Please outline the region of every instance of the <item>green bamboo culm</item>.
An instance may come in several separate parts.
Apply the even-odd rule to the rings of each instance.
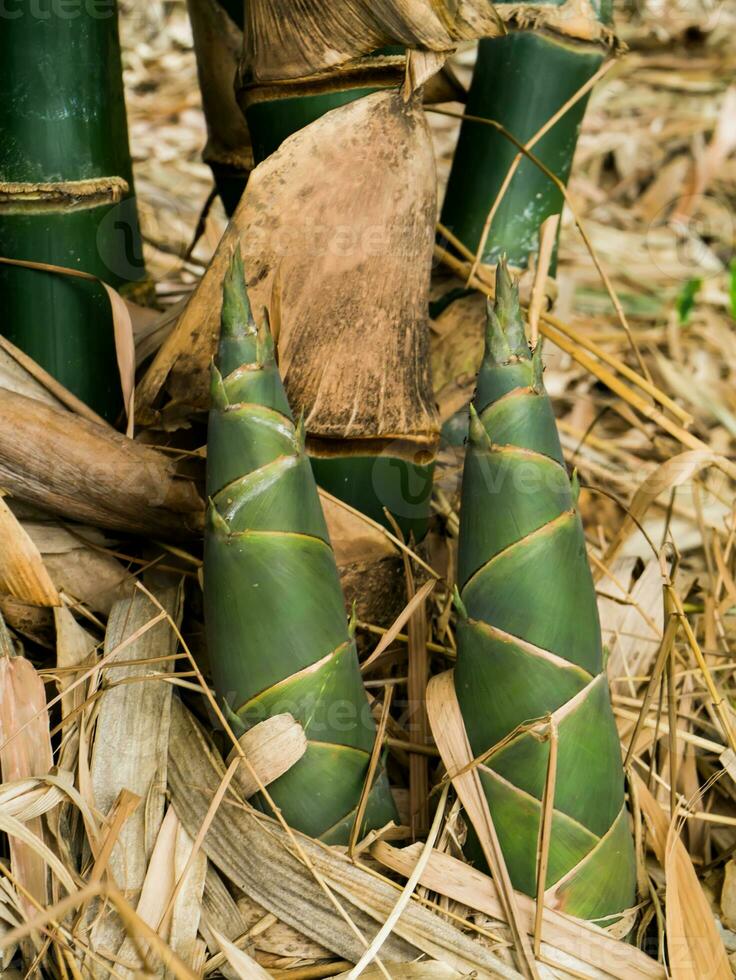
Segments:
[[[465,114],[497,121],[524,144],[600,69],[606,49],[604,43],[581,41],[548,31],[512,30],[503,36],[481,40],[465,110]],[[477,252],[488,216],[518,150],[499,130],[478,121],[466,120],[462,124],[441,214],[441,222],[472,251]],[[533,161],[523,159],[499,205],[482,246],[481,261],[492,264],[505,254],[513,267],[525,268],[538,250],[539,227],[548,217],[561,213],[564,201],[561,192]],[[588,95],[576,102],[531,150],[564,184],[568,181]],[[610,10],[598,10],[598,19],[603,25],[610,19]]]
[[[546,888],[548,904],[585,920],[614,915],[633,905],[635,885],[634,852],[625,805],[621,752],[609,698],[595,594],[577,502],[577,492],[566,472],[551,403],[543,387],[540,348],[530,355],[516,291],[505,264],[498,268],[495,306],[489,307],[486,348],[473,404],[463,481],[458,566],[459,600],[458,653],[455,674],[456,691],[472,750],[476,758],[496,746],[479,771],[514,887],[533,897],[536,892],[536,855],[543,791],[547,775],[550,743],[532,732],[514,733],[522,724],[551,716],[557,731],[557,764]]]
[[[269,792],[291,826],[330,843],[344,843],[349,838],[376,733],[359,669],[354,639],[348,625],[339,578],[309,460],[305,453],[303,426],[294,422],[275,360],[272,338],[266,323],[257,329],[247,297],[240,254],[237,250],[224,284],[221,339],[212,379],[207,475],[209,503],[205,535],[205,609],[208,645],[215,685],[234,722],[243,730],[276,713],[289,712],[303,725],[309,745],[303,759],[269,786]],[[386,774],[382,768],[372,787],[360,832],[385,824],[396,816]]]
[[[116,4],[111,0],[82,4],[71,15],[42,0],[37,5],[13,4],[0,29],[0,256],[51,264],[88,272],[119,288],[142,281],[145,276],[135,202],[124,99]],[[51,273],[0,265],[0,288],[3,310],[2,333],[106,419],[115,420],[122,406],[109,301],[100,285]]]
[[[400,83],[405,67],[405,51],[401,46],[385,47],[364,58],[349,71],[325,72],[323,76],[289,81],[270,86],[244,85],[240,92],[241,104],[251,132],[255,163],[260,162],[276,150],[285,139],[331,110],[382,89],[394,87]]]

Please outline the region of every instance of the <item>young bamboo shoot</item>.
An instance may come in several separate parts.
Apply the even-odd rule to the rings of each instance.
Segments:
[[[304,425],[294,423],[275,360],[271,335],[266,324],[257,330],[246,293],[241,256],[237,250],[224,285],[221,338],[212,380],[212,405],[209,424],[207,480],[210,500],[205,530],[205,610],[209,651],[216,687],[235,725],[242,730],[276,713],[289,712],[303,725],[309,745],[302,759],[268,788],[290,825],[329,842],[345,842],[349,837],[375,737],[375,727],[361,679],[353,636],[349,631],[338,574],[308,457],[304,450]],[[380,772],[371,790],[361,831],[382,825],[396,816],[385,772]]]
[[[625,804],[620,746],[609,699],[595,594],[576,497],[564,464],[551,404],[543,388],[540,347],[530,356],[515,288],[504,265],[497,273],[497,299],[488,313],[487,345],[473,405],[463,481],[458,567],[460,618],[455,686],[474,757],[494,749],[480,767],[480,775],[514,887],[532,896],[536,894],[536,854],[551,738],[557,738],[557,759],[546,889],[547,904],[586,920],[616,914],[633,904],[635,881],[634,854]],[[546,732],[516,730],[535,719]]]

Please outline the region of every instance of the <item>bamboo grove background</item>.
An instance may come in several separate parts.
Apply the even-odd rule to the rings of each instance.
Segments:
[[[172,570],[196,584],[200,566],[187,547],[160,543],[175,525],[202,529],[201,503],[166,455],[120,445],[85,506],[74,498],[74,472],[110,450],[77,418],[57,434],[44,411],[73,409],[4,352],[0,365],[0,447],[9,462],[0,483],[12,491],[12,461],[32,438],[59,469],[76,444],[61,514],[86,528],[0,503],[0,526],[10,545],[0,559],[0,610],[18,634],[49,654],[39,663],[0,658],[4,695],[0,711],[0,828],[22,842],[22,826],[44,833],[49,852],[15,851],[24,881],[38,884],[49,862],[57,883],[40,903],[9,875],[0,877],[0,945],[6,958],[21,944],[27,962],[58,976],[134,976],[130,963],[144,962],[151,975],[307,978],[348,975],[382,922],[391,926],[377,959],[362,976],[441,977],[529,975],[533,949],[546,977],[664,977],[689,978],[730,975],[736,960],[736,722],[732,706],[735,596],[733,486],[736,437],[736,267],[733,260],[736,217],[736,13],[725,4],[643,1],[616,9],[617,30],[629,49],[600,80],[588,104],[563,218],[553,321],[542,322],[546,387],[555,410],[565,462],[578,471],[579,501],[595,582],[616,726],[634,774],[626,787],[632,807],[639,905],[632,943],[619,942],[631,920],[594,932],[552,913],[536,918],[534,903],[517,893],[511,916],[507,893],[458,860],[466,829],[446,783],[427,796],[439,752],[425,734],[423,754],[409,753],[400,719],[401,686],[390,696],[380,672],[364,671],[381,739],[404,776],[395,796],[417,842],[399,851],[392,840],[350,842],[351,860],[233,803],[226,786],[252,798],[275,775],[268,757],[287,768],[303,751],[298,730],[274,724],[265,760],[254,745],[250,773],[224,736],[215,755],[176,696],[195,699],[205,722],[227,733],[232,722],[205,692],[195,653],[201,609],[187,607],[170,577]],[[139,362],[159,348],[213,256],[228,221],[219,201],[206,208],[213,173],[200,157],[207,137],[185,4],[126,2],[121,7],[122,54],[136,187],[146,264],[164,313],[139,313],[134,322]],[[355,629],[363,661],[374,656],[402,679],[423,654],[440,670],[454,661],[449,594],[436,585],[431,570],[452,574],[446,547],[431,534],[420,563],[406,560],[383,533],[328,504],[327,515],[338,565],[358,572],[377,559],[398,568],[377,608],[358,608]],[[475,294],[434,315],[431,333],[432,374],[442,422],[470,399],[483,350],[484,298]],[[462,451],[442,443],[432,507],[447,536],[457,539]],[[428,114],[442,187],[449,174],[459,119],[433,112]],[[58,777],[9,785],[13,772],[49,769],[48,730],[61,737]],[[136,910],[106,882],[107,869],[143,891]],[[469,83],[474,54],[462,49],[451,63],[461,83]],[[462,742],[450,715],[439,722],[462,769]],[[151,538],[144,556],[127,554],[125,537],[132,529]],[[454,272],[468,275],[472,255],[464,265],[435,270],[434,300]],[[41,398],[37,417],[24,417],[13,391]],[[619,299],[631,334],[624,329],[601,277],[602,268]],[[405,585],[415,601],[387,610],[387,598]],[[413,897],[399,918],[400,888],[411,875]],[[74,760],[78,793],[63,774],[65,758]],[[28,499],[44,504],[41,469]],[[632,382],[632,373],[649,378],[658,398]],[[472,791],[460,776],[452,788],[466,803]],[[26,735],[7,746],[5,731],[20,727]],[[21,922],[35,920],[40,931],[27,938]],[[111,965],[99,951],[117,948],[119,962]],[[436,687],[436,705],[452,701],[448,691]],[[588,244],[575,229],[575,215],[584,223]]]

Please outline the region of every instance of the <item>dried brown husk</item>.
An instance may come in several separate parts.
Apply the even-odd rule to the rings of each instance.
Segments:
[[[414,100],[405,103],[398,91],[373,94],[333,111],[288,139],[280,149],[254,170],[240,204],[209,267],[172,335],[162,348],[140,387],[140,404],[149,408],[167,377],[174,413],[186,405],[202,408],[208,403],[209,365],[219,327],[222,279],[233,245],[240,240],[253,310],[272,306],[275,289],[279,294],[278,311],[271,311],[279,348],[280,366],[295,414],[303,412],[309,440],[329,454],[331,440],[339,440],[341,453],[349,439],[358,451],[378,451],[389,446],[396,456],[419,447],[433,454],[439,433],[429,374],[427,303],[436,209],[435,166],[430,138],[421,108]],[[321,181],[318,175],[330,173],[330,182]]]
[[[411,48],[427,48],[433,51],[448,51],[460,40],[496,35],[502,32],[498,15],[486,0],[373,0],[344,0],[338,5],[320,0],[253,0],[248,5],[248,29],[245,42],[245,59],[256,82],[305,76],[352,60],[384,46],[398,44]]]

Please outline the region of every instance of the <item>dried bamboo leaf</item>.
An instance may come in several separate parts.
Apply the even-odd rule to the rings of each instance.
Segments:
[[[477,767],[471,766],[473,755],[466,733],[455,690],[453,670],[432,677],[427,688],[427,711],[432,732],[446,768],[466,812],[476,832],[485,858],[497,884],[498,894],[504,906],[504,917],[512,931],[517,955],[524,965],[525,975],[536,975],[533,954],[526,932],[522,929],[518,905],[478,773]]]
[[[67,411],[59,411],[30,398],[0,388],[0,484],[17,498],[70,518],[102,527],[166,537],[183,537],[192,535],[202,528],[204,505],[193,483],[178,476],[172,462],[157,451],[126,438],[110,428],[94,424]]]
[[[647,673],[660,645],[664,628],[664,608],[662,574],[659,561],[653,557],[628,591],[634,559],[619,559],[614,562],[609,575],[605,575],[599,583],[599,590],[605,594],[598,597],[598,605],[603,641],[609,652],[607,667],[608,677],[640,676]]]
[[[240,241],[254,311],[270,305],[274,279],[281,276],[280,364],[293,410],[304,413],[312,450],[320,446],[326,453],[333,438],[373,447],[374,452],[389,444],[394,455],[421,449],[434,453],[438,429],[429,376],[427,320],[428,289],[436,206],[436,186],[432,146],[423,113],[415,102],[405,105],[398,91],[371,95],[330,112],[293,136],[252,172],[248,187],[211,263],[175,329],[144,378],[138,394],[140,404],[148,408],[171,371],[169,390],[177,412],[183,404],[205,407],[208,403],[209,367],[219,329],[222,279],[234,246]],[[331,173],[329,183],[315,183],[314,173]]]
[[[697,473],[710,466],[728,463],[722,456],[708,449],[696,449],[683,452],[669,459],[648,475],[638,488],[627,513],[627,517],[609,545],[603,562],[607,567],[612,562],[629,536],[635,533],[645,514],[659,496],[691,480]]]
[[[67,795],[61,787],[54,785],[48,786],[38,779],[24,779],[16,781],[4,781],[0,789],[0,809],[5,813],[15,817],[23,823],[49,811],[65,800]],[[72,777],[71,773],[62,773],[63,777],[71,781]]]
[[[105,639],[105,655],[111,654],[123,641],[139,633],[137,637],[110,660],[141,661],[124,667],[112,667],[104,673],[105,690],[99,702],[90,776],[96,808],[103,813],[108,812],[121,791],[126,790],[147,801],[124,823],[109,861],[109,873],[124,895],[137,903],[156,838],[164,816],[167,751],[172,694],[172,686],[159,678],[170,672],[170,663],[146,665],[147,660],[173,654],[176,648],[176,636],[166,620],[146,628],[159,611],[152,601],[140,591],[133,598],[116,604],[111,612]],[[115,952],[123,942],[122,923],[115,913],[97,918],[91,933],[92,949]],[[181,612],[181,598],[176,589],[165,589],[158,597],[164,609],[177,621]]]
[[[163,816],[166,775],[166,753],[172,689],[169,684],[154,679],[171,671],[170,663],[147,665],[146,660],[174,654],[176,647],[176,638],[168,622],[160,621],[111,658],[142,663],[106,669],[104,676],[104,692],[99,703],[91,768],[91,777],[96,807],[102,814],[108,811],[122,789],[127,789],[145,800],[153,790],[156,796],[156,806],[139,810],[128,823],[121,834],[119,845],[111,859],[110,868],[117,885],[124,892],[136,895],[143,883],[146,868]],[[147,596],[138,591],[133,598],[116,604],[108,622],[104,652],[107,656],[126,639],[145,627],[159,611]],[[157,598],[176,622],[180,615],[180,597],[175,589],[166,589]],[[137,683],[125,682],[140,677],[152,677]]]
[[[406,72],[403,89],[403,96],[406,101],[411,100],[412,95],[441,70],[444,64],[446,55],[442,53],[420,50],[412,50],[407,53]]]
[[[210,860],[245,893],[269,911],[341,957],[356,963],[365,949],[329,904],[307,868],[289,852],[289,840],[279,827],[226,797],[214,816],[203,846]],[[197,834],[225,772],[221,761],[208,745],[194,720],[178,701],[173,706],[168,775],[171,801],[188,833]],[[493,954],[413,901],[396,924],[395,932],[382,947],[382,958],[386,963],[412,960],[422,951],[463,971],[477,969],[483,975],[517,978],[517,974]],[[340,897],[353,920],[368,940],[396,903],[396,890],[387,882],[379,880],[346,860],[343,856],[300,836],[300,844],[316,867]]]
[[[169,808],[161,824],[148,865],[136,910],[136,914],[164,938],[168,938],[168,922],[164,921],[164,913],[175,884],[175,856],[177,833],[180,825],[173,809]],[[133,937],[127,936],[116,953],[119,964],[117,968],[122,976],[132,978],[140,967],[140,960]],[[163,965],[158,969],[158,976],[163,976]],[[122,964],[130,964],[129,969]]]
[[[330,951],[307,937],[292,927],[280,921],[275,921],[264,928],[263,919],[269,914],[246,896],[241,896],[236,903],[248,931],[253,930],[252,942],[257,954],[263,953],[282,958],[313,960],[330,959]]]
[[[85,689],[83,684],[73,685],[78,675],[73,669],[88,667],[94,662],[97,643],[94,638],[78,624],[69,610],[65,606],[54,608],[54,617],[56,633],[56,666],[63,671],[59,675],[57,683],[61,697],[63,741],[59,758],[59,764],[62,769],[74,769],[80,738],[76,729],[79,720],[73,714],[83,705],[85,698]]]
[[[61,695],[62,717],[69,715],[84,702],[84,686],[78,685],[65,694],[76,678],[74,673],[66,672],[74,668],[90,665],[93,661],[96,645],[96,641],[83,627],[79,625],[68,608],[62,606],[54,609],[54,614],[57,642],[57,667],[64,670],[57,683]]]
[[[216,955],[220,949],[212,929],[216,929],[230,940],[236,940],[246,932],[247,926],[241,914],[239,907],[226,887],[211,861],[208,861],[205,880],[199,929],[211,954]],[[218,968],[228,980],[236,980],[237,974],[224,961]],[[264,910],[260,910],[260,918],[267,914]]]
[[[285,923],[277,921],[263,928],[263,920],[270,914],[258,904],[245,896],[238,897],[237,904],[210,862],[207,871],[200,931],[206,939],[209,950],[216,952],[219,948],[210,926],[214,926],[233,942],[242,937],[257,925],[247,947],[282,958],[313,960],[327,959],[331,956],[328,950]],[[236,976],[226,964],[217,967],[229,977]]]
[[[3,622],[0,618],[3,642],[0,648],[0,766],[3,781],[8,782],[46,775],[53,764],[44,686],[33,665],[23,657],[14,657]],[[25,833],[37,842],[20,840],[7,826],[3,827],[10,835],[10,856],[13,873],[34,899],[43,905],[48,904],[47,861],[42,852],[44,846],[44,831],[42,819],[38,816],[29,818],[23,826]],[[22,895],[21,902],[27,914],[35,913],[35,906]],[[5,810],[2,817],[13,825],[18,821]]]
[[[174,869],[177,882],[181,880],[171,912],[171,920],[169,932],[169,944],[182,961],[193,969],[196,965],[198,954],[197,934],[200,920],[202,899],[208,862],[204,853],[200,850],[189,864],[194,841],[177,820],[177,827],[174,856]]]
[[[592,967],[596,976],[663,979],[666,974],[662,966],[632,945],[609,936],[602,928],[551,909],[545,909],[542,928],[542,953],[548,959],[588,975]],[[494,881],[483,873],[451,856],[435,851],[420,879],[421,885],[486,914],[502,923],[507,920]],[[419,849],[417,845],[399,849],[381,841],[372,846],[371,853],[379,862],[405,876],[410,874],[416,863]],[[515,895],[524,929],[530,935],[534,934],[535,901],[517,890]],[[560,962],[560,952],[568,960]]]
[[[235,786],[243,799],[248,799],[259,791],[260,785],[267,785],[289,770],[306,753],[307,741],[303,727],[288,713],[273,716],[257,724],[238,739],[240,746],[259,779],[252,775],[248,767],[241,763],[234,777]],[[227,760],[228,765],[236,755],[236,751],[234,747]]]
[[[358,619],[383,626],[391,622],[403,605],[404,587],[402,565],[397,549],[382,531],[341,501],[320,489],[319,494],[336,560],[347,607],[354,607]]]
[[[213,929],[213,935],[235,974],[241,980],[270,980],[270,974],[245,952],[237,947],[218,931]]]
[[[48,391],[46,387],[39,381],[32,377],[4,346],[0,346],[0,387],[25,396],[39,400],[52,407],[59,409],[63,408],[62,402]]]
[[[342,567],[357,562],[373,562],[396,556],[397,550],[385,535],[374,526],[329,493],[319,489],[320,501],[338,566]]]
[[[21,636],[28,639],[42,647],[53,650],[54,644],[53,613],[51,607],[38,605],[17,598],[13,596],[0,594],[0,612],[10,627]]]
[[[666,876],[666,920],[669,968],[673,980],[700,980],[704,977],[727,980],[732,976],[725,948],[715,923],[710,905],[699,882],[690,858],[680,838],[678,826],[671,823],[660,805],[651,794],[643,781],[633,772],[632,777],[636,784],[636,793],[651,835],[651,844]]]
[[[42,606],[59,606],[61,600],[37,548],[26,531],[9,508],[4,499],[0,496],[0,539],[2,546],[0,553],[0,590],[24,601]]]
[[[397,967],[392,967],[391,972],[392,980],[463,980],[463,975],[446,964],[426,960],[417,963],[403,964]],[[383,975],[378,967],[373,966],[361,973],[362,980],[382,980]],[[334,976],[331,980],[350,980],[352,974],[348,971]]]
[[[90,528],[74,528],[74,534],[58,524],[50,522],[23,521],[23,527],[38,549],[55,587],[64,594],[82,603],[95,612],[107,616],[114,602],[131,595],[135,586],[135,579],[118,560],[103,550],[108,541],[103,535]]]

